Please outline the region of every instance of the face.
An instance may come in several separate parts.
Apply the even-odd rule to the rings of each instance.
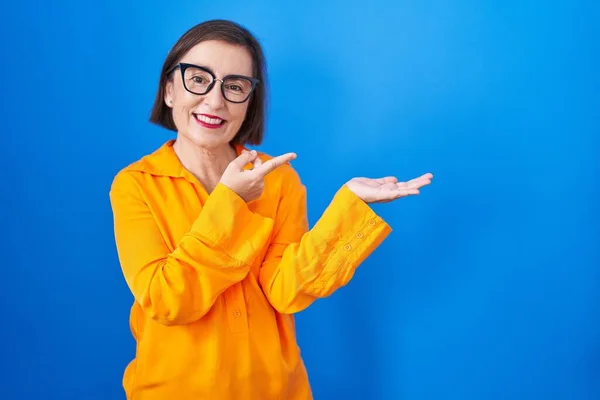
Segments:
[[[167,105],[172,108],[173,118],[178,131],[178,137],[182,137],[196,145],[208,149],[215,149],[228,145],[238,132],[245,118],[250,99],[240,104],[228,101],[223,95],[220,81],[215,81],[214,86],[206,95],[199,95],[189,92],[184,86],[181,71],[176,69],[167,85],[164,99]],[[242,47],[219,41],[204,41],[192,48],[179,62],[186,63],[204,67],[212,71],[217,79],[221,79],[228,75],[240,75],[252,77],[252,59],[248,51]],[[192,70],[186,74],[186,84],[188,88],[198,87],[209,77],[205,72],[201,75]],[[239,86],[229,85],[227,92],[239,91]]]

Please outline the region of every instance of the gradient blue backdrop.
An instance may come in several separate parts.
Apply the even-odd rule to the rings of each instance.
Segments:
[[[309,217],[313,224],[341,184],[355,175],[377,176],[395,174],[403,180],[431,170],[435,182],[419,196],[375,207],[394,228],[392,236],[361,266],[350,285],[297,316],[299,339],[317,399],[491,400],[496,399],[600,399],[599,133],[600,119],[599,7],[594,2],[474,1],[309,1],[284,5],[276,1],[82,2],[69,0],[54,4],[38,1],[4,3],[0,17],[2,102],[2,237],[0,399],[122,399],[121,375],[135,348],[128,329],[128,313],[132,298],[122,278],[114,246],[108,189],[116,171],[159,146],[172,135],[147,123],[162,60],[175,40],[192,25],[209,18],[233,18],[253,30],[264,45],[270,69],[272,104],[264,150],[273,154],[296,150],[299,157],[294,163],[309,189]]]

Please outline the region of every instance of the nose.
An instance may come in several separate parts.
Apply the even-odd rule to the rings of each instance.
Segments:
[[[204,96],[204,102],[211,107],[210,108],[214,110],[222,108],[224,106],[225,100],[222,93],[221,86],[223,83],[223,81],[219,79],[215,79],[213,88]]]

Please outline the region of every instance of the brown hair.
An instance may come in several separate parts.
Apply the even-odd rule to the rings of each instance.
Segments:
[[[164,102],[166,84],[173,76],[167,74],[189,50],[199,43],[208,40],[220,40],[230,44],[242,46],[248,50],[253,61],[253,76],[260,81],[250,98],[245,120],[242,124],[239,131],[233,139],[233,143],[257,145],[261,143],[263,138],[265,125],[267,101],[266,63],[263,51],[257,39],[245,28],[234,22],[226,20],[209,20],[193,27],[183,34],[171,49],[162,66],[158,89],[150,117],[151,122],[170,130],[177,131],[172,115],[172,111]]]

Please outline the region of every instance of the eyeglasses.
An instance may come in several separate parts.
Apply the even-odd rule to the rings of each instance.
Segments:
[[[211,71],[204,67],[186,63],[179,63],[168,71],[166,75],[170,75],[175,69],[180,68],[184,88],[189,92],[198,95],[204,95],[210,92],[215,85],[216,81],[221,81],[221,91],[225,99],[233,103],[241,103],[246,102],[260,81],[258,79],[241,75],[228,75],[221,79],[217,79]]]

